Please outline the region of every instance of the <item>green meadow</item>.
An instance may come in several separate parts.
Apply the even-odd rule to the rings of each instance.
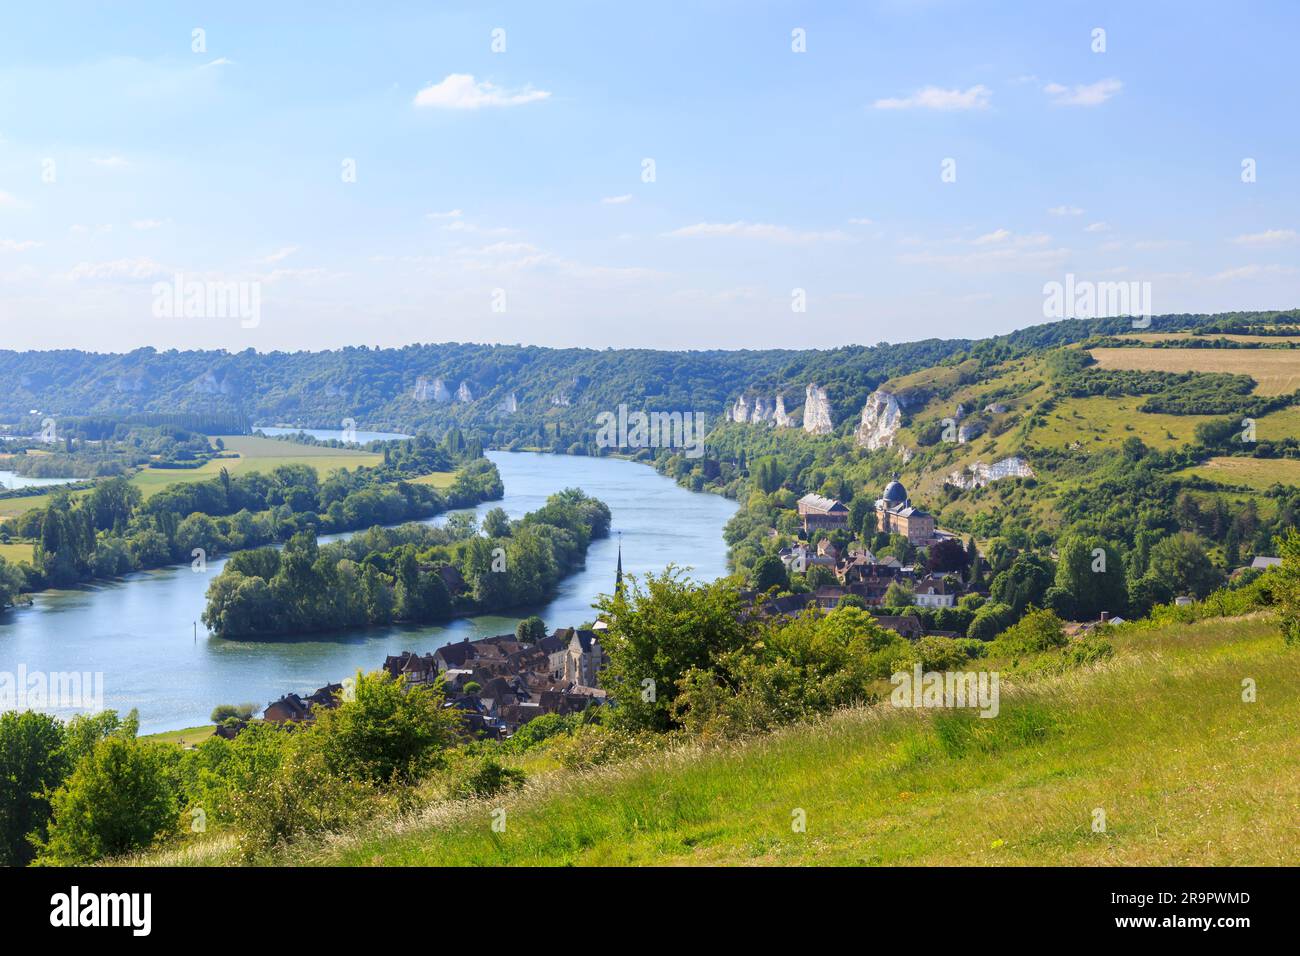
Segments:
[[[968,711],[913,711],[880,705],[849,710],[740,743],[685,746],[581,774],[523,764],[531,779],[521,792],[484,801],[443,802],[333,838],[282,850],[273,861],[295,865],[1183,865],[1293,865],[1300,856],[1295,810],[1300,800],[1300,649],[1286,647],[1270,618],[1255,616],[1154,629],[1122,628],[1112,636],[1117,654],[1103,663],[1048,676],[1018,678],[1009,662],[978,663],[1002,670],[1000,716],[986,721]],[[230,838],[146,857],[147,863],[210,864],[234,860]],[[496,810],[505,809],[504,833],[491,828]],[[1257,690],[1253,703],[1242,699],[1247,678]]]

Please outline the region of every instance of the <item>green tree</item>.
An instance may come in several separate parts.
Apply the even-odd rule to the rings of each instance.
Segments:
[[[778,556],[769,554],[762,557],[754,566],[751,578],[753,588],[758,591],[765,592],[774,587],[782,591],[788,590],[790,585],[787,567]]]
[[[1084,619],[1096,617],[1104,610],[1116,615],[1127,608],[1128,589],[1122,558],[1113,544],[1098,537],[1069,536],[1060,545],[1055,584],[1071,594],[1075,614]]]
[[[38,841],[38,862],[59,865],[84,864],[146,848],[178,824],[177,796],[171,784],[173,766],[180,753],[176,748],[112,735],[98,742],[91,753],[77,764],[68,780],[54,792],[51,799],[52,813],[47,839]]]
[[[717,655],[742,647],[753,635],[753,624],[745,618],[734,582],[723,579],[707,584],[697,584],[688,579],[682,569],[670,564],[661,575],[647,574],[643,581],[629,574],[621,593],[604,597],[596,606],[608,628],[600,639],[609,656],[609,665],[601,675],[600,684],[616,697],[619,706],[611,712],[611,720],[630,729],[665,730],[677,725],[670,708],[683,677],[693,668],[707,669]]]
[[[481,523],[481,527],[484,533],[491,538],[508,537],[511,532],[510,521],[504,509],[500,507],[495,507],[486,512],[483,516]]]
[[[48,793],[61,784],[68,771],[68,758],[65,750],[62,725],[54,718],[34,711],[0,713],[0,866],[24,866],[35,856],[35,850],[28,838],[29,833],[39,840],[45,838],[50,812]]]
[[[312,731],[321,736],[328,764],[336,773],[373,783],[410,782],[418,779],[435,763],[441,752],[454,743],[460,723],[460,712],[445,707],[442,686],[409,686],[382,670],[368,674],[358,672],[353,695],[335,708],[321,712]]]
[[[528,643],[535,642],[546,636],[547,631],[544,621],[538,615],[533,615],[518,622],[516,629],[516,636],[519,641]]]
[[[904,607],[913,605],[915,601],[913,590],[905,583],[897,580],[890,583],[883,596],[882,603],[885,607]]]
[[[1214,566],[1195,534],[1183,532],[1162,539],[1151,548],[1148,566],[1148,574],[1162,583],[1176,594],[1190,593],[1199,598],[1203,598],[1222,583],[1222,576]]]

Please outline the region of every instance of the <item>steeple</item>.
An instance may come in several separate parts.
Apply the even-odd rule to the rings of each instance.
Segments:
[[[621,556],[621,537],[622,533],[620,530],[619,535],[615,590],[615,595],[621,595],[623,584],[623,574]]]

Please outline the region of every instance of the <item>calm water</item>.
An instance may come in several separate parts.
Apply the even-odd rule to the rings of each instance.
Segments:
[[[304,433],[319,440],[342,439],[344,434],[341,429],[304,429],[264,426],[259,428],[265,435],[270,436]],[[353,434],[353,441],[359,444],[365,444],[371,441],[403,439],[413,437],[402,433],[356,430]]]
[[[527,612],[458,620],[448,625],[377,628],[308,639],[252,643],[225,641],[210,637],[198,622],[208,584],[225,562],[217,560],[201,575],[185,567],[146,572],[74,590],[37,594],[34,607],[0,612],[0,672],[103,672],[104,706],[122,711],[138,707],[144,733],[204,724],[215,704],[255,702],[259,707],[289,691],[302,692],[382,664],[384,656],[404,650],[427,652],[451,641],[510,632]],[[552,492],[576,485],[610,505],[614,532],[623,532],[623,564],[626,572],[660,571],[670,561],[693,568],[693,576],[706,581],[726,573],[722,528],[736,504],[719,496],[689,492],[647,466],[619,460],[492,451],[505,485],[505,500],[480,504],[477,514],[499,505],[514,519],[539,506]],[[565,580],[554,602],[535,610],[551,629],[592,621],[591,601],[614,586],[617,533],[590,546],[586,567]]]
[[[47,478],[23,476],[9,470],[0,470],[0,488],[11,490],[29,487],[51,486],[73,482],[79,480],[75,478]]]

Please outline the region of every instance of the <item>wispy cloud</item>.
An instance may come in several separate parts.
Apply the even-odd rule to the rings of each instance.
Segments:
[[[132,228],[141,231],[146,231],[159,228],[165,224],[162,221],[150,219],[144,219],[140,220],[134,220],[131,224]]]
[[[0,252],[19,252],[34,248],[40,247],[42,243],[32,240],[24,240],[0,239]]]
[[[1052,82],[1043,88],[1050,98],[1054,106],[1079,106],[1088,107],[1101,105],[1118,93],[1122,88],[1122,81],[1112,78],[1107,78],[1091,84],[1082,84],[1069,87]]]
[[[737,221],[729,223],[719,223],[701,222],[671,231],[665,235],[675,238],[700,237],[735,237],[798,244],[826,241],[840,241],[850,239],[848,235],[839,230],[823,231],[800,231],[785,226],[756,222]]]
[[[296,245],[290,245],[279,248],[259,261],[264,264],[273,264],[282,261],[297,252],[300,247]]]
[[[1100,233],[1109,231],[1110,227],[1109,224],[1103,221],[1099,221],[1088,224],[1083,231],[1090,233]]]
[[[16,208],[22,204],[18,199],[8,192],[0,191],[0,207]]]
[[[873,219],[862,217],[855,217],[848,219],[848,223],[852,225],[863,226],[873,225]]]
[[[441,212],[432,212],[426,213],[426,218],[430,220],[457,219],[461,217],[463,213],[460,208],[450,210]]]
[[[118,169],[125,168],[130,165],[125,158],[117,155],[111,155],[100,157],[91,157],[90,162],[95,165],[105,168]]]
[[[1080,216],[1086,211],[1078,206],[1065,205],[1058,205],[1047,210],[1048,213],[1055,216]]]
[[[1210,277],[1212,281],[1229,281],[1253,279],[1276,275],[1292,275],[1296,270],[1292,267],[1273,264],[1249,264],[1244,266],[1228,269],[1215,274]]]
[[[988,108],[992,91],[983,85],[977,85],[964,90],[943,88],[932,86],[925,87],[906,97],[900,98],[885,98],[876,100],[873,105],[876,109],[896,110],[909,109],[926,109],[944,111],[967,110],[980,110]]]
[[[126,258],[99,263],[83,262],[78,264],[69,271],[67,278],[78,281],[123,279],[130,280],[147,280],[165,275],[167,271],[161,264],[150,258]]]
[[[1238,235],[1230,241],[1238,244],[1249,245],[1259,245],[1276,244],[1294,241],[1298,237],[1295,229],[1272,229],[1257,233]]]
[[[631,201],[633,197],[632,194],[622,194],[622,195],[603,197],[600,203],[608,205],[616,205],[625,204]]]
[[[421,108],[471,110],[487,107],[504,107],[522,105],[547,99],[551,95],[548,91],[537,90],[527,87],[515,90],[502,89],[486,81],[476,81],[472,74],[450,74],[440,82],[425,87],[418,92],[414,100],[414,106]]]

